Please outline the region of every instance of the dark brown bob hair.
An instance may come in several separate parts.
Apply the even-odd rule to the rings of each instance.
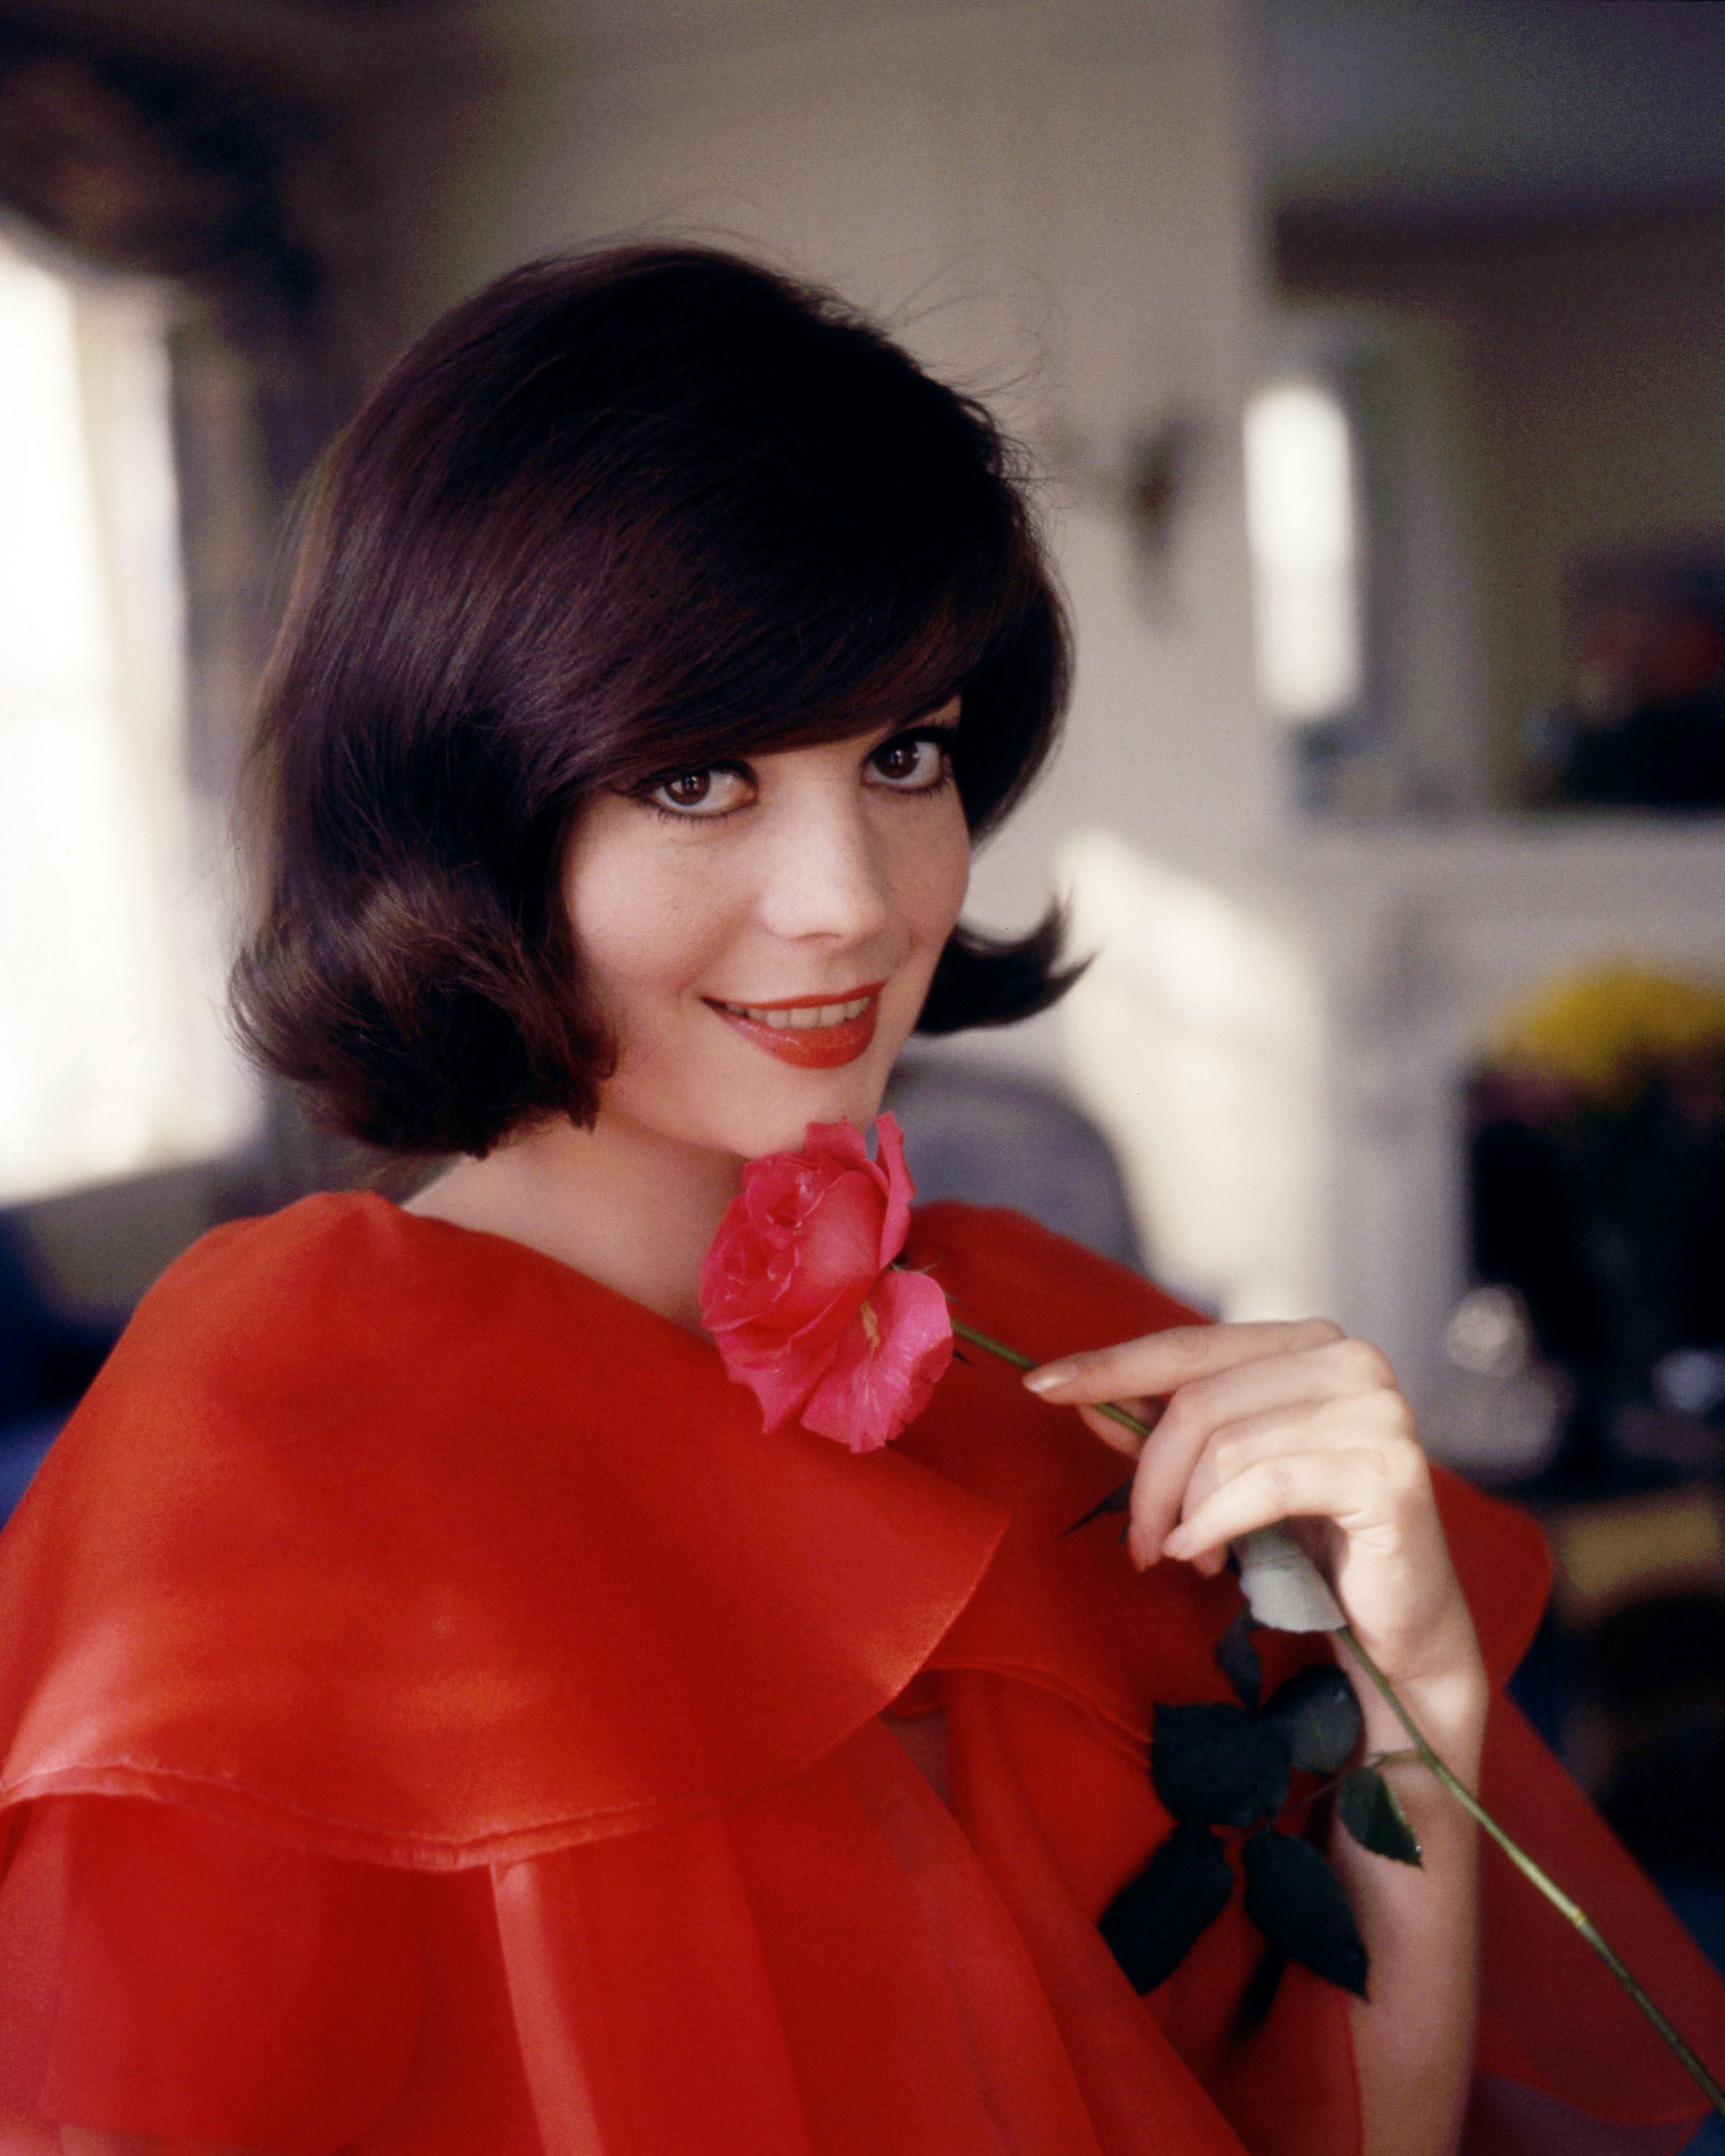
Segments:
[[[1051,748],[1069,684],[1069,639],[1009,446],[980,405],[932,380],[884,335],[829,294],[716,249],[640,244],[538,261],[504,276],[444,316],[408,352],[331,447],[315,485],[285,620],[266,681],[251,777],[268,861],[260,925],[234,968],[234,1010],[243,1040],[268,1068],[311,1090],[325,1119],[367,1143],[403,1154],[484,1153],[516,1127],[552,1116],[590,1124],[615,1057],[586,989],[561,894],[563,841],[587,797],[757,752],[842,738],[963,698],[953,771],[972,833],[986,834],[1019,798]],[[957,930],[942,954],[918,1024],[927,1034],[1009,1022],[1046,1006],[1066,987],[1057,911],[1018,942]]]

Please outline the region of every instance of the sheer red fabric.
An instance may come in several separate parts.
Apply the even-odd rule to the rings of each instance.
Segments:
[[[1119,1478],[1119,1457],[988,1362],[957,1365],[899,1445],[861,1459],[795,1427],[768,1436],[709,1344],[536,1253],[357,1197],[323,1197],[206,1238],[154,1290],[0,1543],[0,2151],[54,2150],[53,2121],[304,2156],[1344,2156],[1358,2141],[1347,2000],[1296,1969],[1250,2041],[1230,2033],[1260,1945],[1235,1902],[1161,1989],[1141,2000],[1101,1944],[1096,1918],[1168,1829],[1144,1768],[1153,1704],[1227,1696],[1212,1656],[1237,1591],[1172,1565],[1134,1575],[1109,1521],[1060,1533]],[[1700,2118],[1690,2086],[1563,1922],[1495,1859],[1486,1869],[1486,2010],[1469,2149],[1675,2151]],[[1725,1998],[1701,1958],[1512,1707],[1497,1702],[1489,1744],[1487,1801],[1591,1910],[1704,2055],[1725,2058]],[[911,1247],[975,1323],[1041,1356],[1132,1336],[1187,1314],[1145,1283],[1013,1215],[942,1204],[920,1213]],[[1527,1521],[1444,1478],[1445,1524],[1496,1673],[1524,1650],[1547,1586],[1543,1548]],[[944,1805],[880,1719],[889,1706],[947,1708],[952,1803]],[[1272,1681],[1323,1645],[1269,1637]]]

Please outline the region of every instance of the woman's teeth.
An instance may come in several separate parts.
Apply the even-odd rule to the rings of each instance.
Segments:
[[[721,1008],[776,1030],[804,1030],[834,1025],[860,1018],[868,1009],[871,998],[866,996],[843,1003],[789,1009],[765,1009],[726,1003]]]

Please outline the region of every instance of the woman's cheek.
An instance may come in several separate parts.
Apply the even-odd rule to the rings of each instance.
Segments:
[[[937,834],[931,836],[925,827],[916,844],[908,851],[903,881],[900,884],[900,917],[908,928],[909,958],[901,973],[901,985],[895,999],[901,1015],[902,1032],[891,1044],[892,1058],[901,1050],[913,1029],[943,949],[959,919],[968,886],[970,870],[969,834],[955,795],[949,817]]]
[[[578,953],[605,1019],[616,1034],[624,1064],[638,1065],[680,1019],[681,998],[691,983],[701,982],[723,937],[724,906],[710,876],[703,886],[685,873],[668,875],[650,850],[630,845],[625,834],[606,834],[611,844],[597,844],[575,863],[566,888]]]
[[[917,886],[913,909],[919,920],[919,942],[933,946],[937,956],[957,922],[968,891],[971,865],[970,836],[956,789],[950,788],[942,799],[942,825],[934,843],[925,842],[913,849],[910,871]]]

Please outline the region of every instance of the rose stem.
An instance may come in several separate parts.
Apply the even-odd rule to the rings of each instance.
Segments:
[[[1335,1635],[1358,1661],[1403,1727],[1421,1760],[1450,1794],[1501,1848],[1511,1861],[1584,1938],[1658,2032],[1719,2115],[1725,2116],[1725,2092],[1639,1984],[1583,1908],[1567,1895],[1495,1820],[1424,1738],[1389,1681],[1362,1645],[1350,1626],[1343,1625]]]
[[[1725,2092],[1637,1981],[1581,1907],[1568,1896],[1497,1822],[1427,1742],[1405,1709],[1388,1678],[1378,1668],[1348,1625],[1334,1635],[1344,1643],[1407,1732],[1419,1758],[1450,1794],[1501,1848],[1512,1862],[1589,1943],[1651,2023],[1719,2115],[1725,2116]],[[1037,1368],[1037,1360],[955,1319],[951,1320],[954,1334],[1022,1370]],[[1150,1435],[1150,1426],[1113,1404],[1091,1404],[1095,1409],[1142,1437]]]
[[[993,1354],[1019,1369],[1027,1370],[1038,1367],[1038,1358],[1025,1355],[954,1318],[950,1320],[954,1335]],[[1151,1426],[1113,1404],[1098,1404],[1092,1410],[1111,1419],[1142,1438],[1149,1435]]]
[[[1310,1808],[1340,1789],[1353,1768],[1319,1782],[1308,1794],[1293,1796],[1270,1818],[1271,1825],[1303,1809]],[[1420,1755],[1410,1748],[1371,1754],[1359,1763],[1362,1768],[1380,1769],[1386,1765],[1417,1763]]]

